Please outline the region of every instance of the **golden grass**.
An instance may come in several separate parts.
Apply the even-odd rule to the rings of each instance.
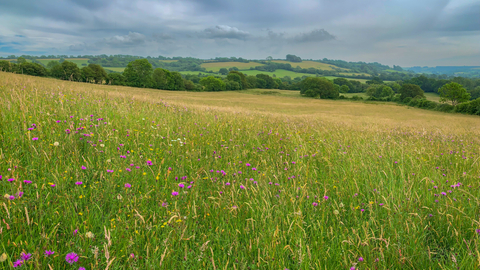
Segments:
[[[261,117],[267,116],[294,119],[310,122],[333,122],[352,127],[377,129],[410,127],[421,132],[433,131],[451,134],[455,133],[474,132],[480,135],[480,118],[476,116],[444,113],[420,109],[389,103],[370,103],[336,100],[323,100],[295,97],[296,91],[278,90],[272,90],[287,94],[279,95],[261,95],[247,91],[203,92],[170,91],[135,88],[120,86],[99,85],[66,81],[0,72],[0,85],[30,85],[34,88],[40,87],[70,89],[80,92],[98,93],[99,97],[114,96],[130,97],[147,102],[164,102],[205,110],[216,110],[224,112],[238,113],[257,114]]]
[[[263,66],[263,64],[255,62],[244,63],[242,62],[213,62],[211,63],[205,63],[201,64],[201,67],[205,68],[206,70],[210,70],[214,72],[218,72],[221,68],[225,68],[230,69],[228,68],[236,67],[240,70],[250,69],[251,67],[262,66]]]

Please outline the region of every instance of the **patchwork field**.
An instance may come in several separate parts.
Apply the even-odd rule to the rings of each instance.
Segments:
[[[88,58],[67,58],[64,60],[77,64],[78,67],[81,68],[88,65]],[[50,61],[58,61],[61,59],[57,58],[53,59],[53,58],[51,59],[38,59],[39,63],[40,62],[46,66]]]
[[[261,66],[263,66],[263,64],[255,62],[244,63],[242,62],[213,62],[209,63],[205,63],[201,64],[201,67],[205,68],[206,70],[210,70],[214,72],[218,72],[221,68],[225,68],[230,69],[228,68],[236,67],[240,70],[244,70],[249,69],[252,67]]]
[[[118,72],[123,72],[125,68],[126,67],[104,67],[105,70],[108,70]]]
[[[285,63],[291,64],[292,67],[296,67],[298,66],[301,68],[307,69],[309,68],[313,68],[321,70],[334,70],[334,68],[338,68],[336,66],[318,62],[311,61],[293,62],[286,61],[280,60],[273,60],[272,62],[278,63],[282,63],[287,64]],[[344,69],[347,70],[349,69]]]
[[[0,269],[11,269],[14,264],[31,269],[202,269],[473,269],[479,267],[480,224],[478,220],[480,199],[479,169],[480,126],[478,117],[435,112],[387,104],[376,105],[347,101],[328,101],[286,96],[266,95],[249,92],[191,93],[76,83],[0,72],[0,188],[2,199],[0,210]]]

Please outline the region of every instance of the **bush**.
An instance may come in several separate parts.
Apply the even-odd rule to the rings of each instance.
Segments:
[[[411,103],[409,102],[413,99],[411,97],[407,97],[401,101],[405,104]]]
[[[435,109],[435,110],[443,112],[451,112],[453,111],[455,107],[449,104],[437,104],[436,108]]]

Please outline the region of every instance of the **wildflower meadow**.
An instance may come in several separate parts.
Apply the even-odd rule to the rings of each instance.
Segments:
[[[315,117],[297,117],[292,115],[242,111],[238,112],[177,104],[173,101],[147,96],[141,100],[126,92],[119,94],[112,88],[80,89],[81,83],[63,83],[57,86],[55,81],[0,72],[0,200],[0,269],[39,269],[477,269],[480,265],[480,175],[478,131],[411,127],[383,125],[380,117],[376,125],[348,125]]]

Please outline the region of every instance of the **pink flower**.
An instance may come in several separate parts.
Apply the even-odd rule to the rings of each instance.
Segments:
[[[33,141],[37,141],[38,139],[38,137],[36,137],[32,138]]]
[[[178,192],[174,191],[172,192],[172,196],[177,196],[180,194]]]
[[[86,168],[86,167],[82,165],[81,168],[83,170],[87,169]]]
[[[84,183],[82,182],[78,181],[80,182],[75,182],[76,185],[82,185]]]
[[[131,184],[127,183],[123,186],[125,186],[125,188],[131,188]]]

